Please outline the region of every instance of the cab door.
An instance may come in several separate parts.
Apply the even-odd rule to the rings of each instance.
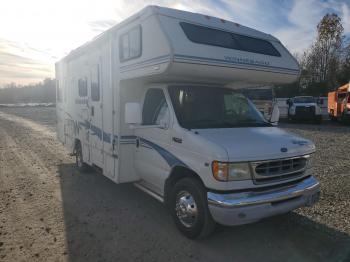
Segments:
[[[162,191],[166,175],[170,172],[170,163],[169,157],[172,153],[169,153],[170,143],[170,133],[169,129],[170,121],[170,113],[166,99],[163,90],[158,88],[150,88],[146,93],[142,113],[142,124],[147,126],[158,125],[162,124],[163,127],[154,127],[137,129],[135,130],[136,140],[136,149],[134,161],[135,170],[140,174],[141,179],[152,185],[157,190]]]
[[[90,134],[91,156],[91,162],[96,165],[102,168],[103,166],[103,130],[101,94],[101,84],[100,65],[96,64],[91,67],[90,76],[90,87],[89,106],[90,128]]]

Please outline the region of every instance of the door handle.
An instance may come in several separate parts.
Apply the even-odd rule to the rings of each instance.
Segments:
[[[182,143],[182,139],[177,137],[173,137],[172,140],[177,143]]]

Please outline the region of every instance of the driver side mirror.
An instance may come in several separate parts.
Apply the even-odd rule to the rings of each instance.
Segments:
[[[141,107],[139,103],[135,102],[129,102],[125,104],[125,123],[132,125],[140,125],[142,122],[141,111]]]
[[[321,98],[317,99],[317,104],[319,105],[323,105],[323,101],[324,103],[323,99],[319,99]]]

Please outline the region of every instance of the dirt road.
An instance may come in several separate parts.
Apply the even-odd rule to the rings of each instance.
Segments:
[[[80,173],[75,169],[73,160],[55,138],[54,123],[54,109],[50,108],[37,109],[16,109],[0,111],[0,261],[193,261],[350,261],[350,237],[346,226],[339,229],[328,223],[322,223],[322,214],[314,217],[296,213],[272,218],[250,225],[235,227],[220,227],[212,237],[199,241],[188,240],[178,233],[169,216],[161,204],[152,198],[130,185],[116,185],[103,176],[93,172]]]

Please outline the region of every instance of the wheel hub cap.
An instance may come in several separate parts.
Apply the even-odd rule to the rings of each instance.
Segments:
[[[176,206],[175,208],[177,216],[182,224],[186,227],[191,227],[196,223],[198,216],[198,212],[196,203],[193,197],[189,192],[185,191],[181,191],[177,196],[176,201]]]

